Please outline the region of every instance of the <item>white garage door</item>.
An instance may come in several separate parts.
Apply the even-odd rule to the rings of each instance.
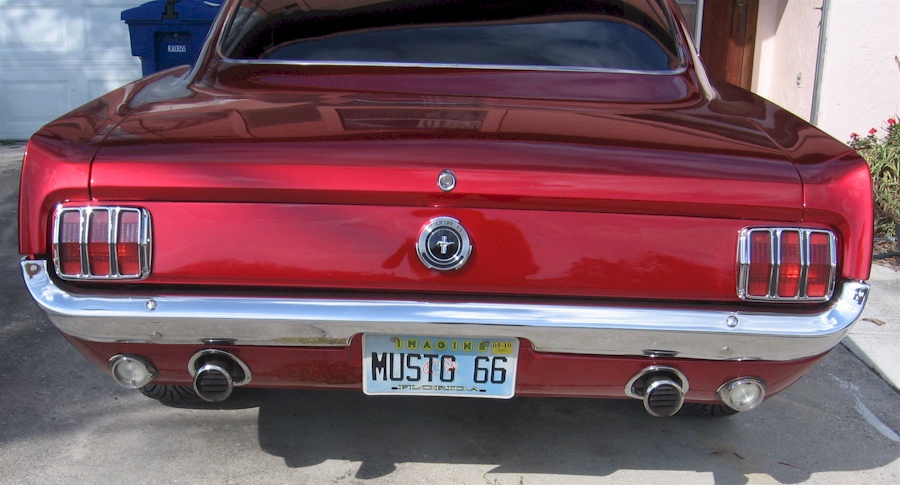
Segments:
[[[145,0],[0,0],[0,139],[26,139],[45,123],[117,87],[141,77],[140,60],[131,54],[127,24],[120,20],[121,11],[142,4]]]

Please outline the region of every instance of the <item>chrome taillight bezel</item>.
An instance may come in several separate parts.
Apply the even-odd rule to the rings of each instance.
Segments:
[[[152,226],[150,212],[142,208],[111,206],[68,207],[58,206],[55,211],[53,219],[52,257],[57,276],[64,280],[138,280],[147,278],[150,274],[152,263]],[[139,271],[135,273],[121,273],[117,252],[119,222],[125,213],[136,213],[138,217],[139,234],[137,243],[138,249]],[[107,243],[109,247],[109,274],[92,274],[88,248],[91,225],[91,214],[102,211],[109,213],[107,236]],[[60,258],[60,245],[63,216],[69,213],[78,213],[80,221],[78,235],[81,260],[79,273],[64,273]]]
[[[831,299],[834,294],[837,265],[837,240],[835,234],[828,230],[791,227],[765,227],[763,228],[744,228],[739,234],[738,255],[739,269],[737,287],[737,294],[741,299],[749,301],[784,302],[807,302],[827,301]],[[830,254],[830,269],[825,294],[821,296],[808,297],[808,274],[810,263],[810,237],[814,234],[827,235]],[[751,260],[751,240],[753,233],[764,232],[770,236],[770,253],[768,262],[771,266],[767,294],[763,296],[749,294],[748,289],[750,283],[749,278]],[[799,234],[800,258],[800,272],[798,290],[794,296],[779,296],[779,275],[782,261],[781,252],[782,246],[781,242],[783,234],[787,232]]]

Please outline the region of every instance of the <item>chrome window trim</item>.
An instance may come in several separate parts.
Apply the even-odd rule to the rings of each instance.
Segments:
[[[53,216],[53,224],[52,259],[57,276],[62,279],[74,281],[83,280],[127,280],[144,279],[149,276],[152,265],[152,226],[150,214],[146,209],[139,208],[112,206],[101,206],[69,207],[57,206]],[[122,214],[127,212],[138,213],[139,223],[139,233],[138,240],[140,269],[138,273],[130,274],[120,274],[116,246],[118,242],[118,226]],[[110,272],[106,275],[92,275],[90,269],[90,257],[88,248],[90,235],[91,215],[96,212],[107,212],[109,216],[109,227],[107,233],[107,238],[110,254]],[[79,223],[79,240],[81,255],[81,272],[77,274],[62,273],[59,249],[63,214],[77,212],[80,218]]]
[[[658,76],[681,75],[689,70],[688,57],[685,52],[686,44],[679,34],[680,30],[675,28],[676,21],[673,12],[668,8],[668,4],[663,2],[669,27],[673,35],[673,40],[677,43],[680,65],[674,69],[649,71],[608,68],[593,68],[570,66],[538,66],[463,64],[443,63],[412,63],[333,61],[312,61],[249,59],[232,58],[224,54],[223,45],[228,38],[230,29],[238,12],[242,8],[240,4],[228,11],[222,24],[214,47],[215,57],[221,62],[245,65],[279,65],[309,67],[360,67],[393,68],[443,69],[460,70],[487,70],[533,72],[570,72],[593,73],[638,74]]]
[[[88,341],[202,345],[208,341],[225,339],[238,346],[344,347],[360,333],[488,336],[529,339],[537,351],[544,352],[645,357],[644,349],[665,342],[667,354],[679,359],[788,361],[819,355],[837,345],[863,310],[870,286],[864,281],[844,281],[839,296],[829,305],[810,312],[799,306],[781,311],[734,311],[699,309],[687,305],[649,308],[604,302],[593,305],[330,299],[241,297],[106,295],[71,293],[57,286],[48,272],[46,260],[23,260],[21,264],[25,282],[33,298],[61,332]]]
[[[738,262],[739,266],[737,288],[737,295],[742,299],[748,301],[783,302],[820,302],[830,300],[834,294],[835,288],[837,261],[837,246],[836,237],[833,232],[827,230],[790,227],[766,228],[749,227],[741,230],[738,239]],[[829,238],[830,261],[829,282],[824,297],[811,297],[807,295],[808,284],[807,280],[810,261],[810,239],[813,234],[826,234]],[[778,297],[780,267],[782,262],[781,251],[781,243],[782,235],[786,232],[792,232],[799,233],[800,257],[800,281],[797,294],[791,297]],[[769,233],[771,246],[770,255],[770,278],[768,292],[765,296],[749,295],[749,278],[750,264],[752,263],[751,244],[752,233],[765,232]]]
[[[599,73],[652,75],[656,76],[681,75],[689,68],[684,61],[678,68],[670,70],[657,70],[649,71],[609,68],[597,68],[570,66],[547,66],[471,64],[433,63],[370,62],[350,61],[307,61],[229,58],[217,51],[219,58],[224,62],[245,65],[282,65],[304,67],[358,67],[381,68],[404,68],[431,69],[501,71]]]

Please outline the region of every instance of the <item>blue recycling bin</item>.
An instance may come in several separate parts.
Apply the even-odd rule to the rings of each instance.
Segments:
[[[212,23],[218,13],[220,2],[197,0],[156,0],[121,12],[121,18],[129,27],[132,52],[134,56],[141,57],[143,76],[172,67],[186,64],[193,65],[198,57]]]

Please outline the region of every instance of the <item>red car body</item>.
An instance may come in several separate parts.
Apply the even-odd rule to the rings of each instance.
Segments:
[[[159,393],[177,388],[211,401],[226,397],[232,386],[363,389],[364,335],[419,336],[438,339],[504,339],[517,342],[514,395],[642,398],[652,415],[670,415],[688,401],[709,415],[748,409],[802,377],[844,335],[865,305],[872,244],[872,195],[867,164],[851,149],[779,107],[737,87],[709,82],[671,1],[625,1],[626,9],[661,8],[677,42],[677,65],[662,72],[413,63],[305,62],[235,59],[224,53],[224,33],[248,2],[227,2],[196,65],[158,73],[112,92],[48,124],[29,141],[22,171],[19,229],[24,279],[36,300],[62,332],[85,356],[125,385]],[[469,249],[448,270],[432,267],[420,253],[430,251],[438,260],[464,242],[459,233],[420,245],[452,220],[463,227]],[[137,250],[121,239],[130,223],[146,237]],[[204,389],[201,374],[223,384],[225,391]],[[454,384],[434,385],[425,391],[453,395]],[[743,404],[727,394],[735,388],[753,395]],[[109,222],[125,211],[146,219]],[[142,262],[134,277],[114,272]]]

